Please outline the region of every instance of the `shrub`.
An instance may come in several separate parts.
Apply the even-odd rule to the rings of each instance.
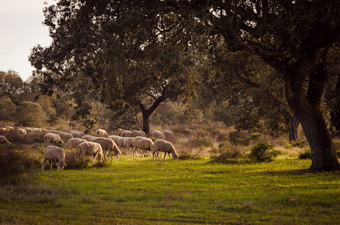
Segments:
[[[229,142],[222,142],[224,143],[220,143],[218,147],[218,150],[215,150],[215,154],[211,156],[212,162],[229,163],[241,162],[242,161],[246,162],[246,155],[245,153],[240,146],[236,145],[233,145]]]
[[[198,137],[194,139],[193,142],[194,146],[197,147],[209,147],[213,146],[213,144],[212,140],[206,137]]]
[[[41,127],[46,121],[47,117],[45,113],[39,104],[32,102],[26,101],[21,103],[21,105],[17,107],[16,112],[15,119],[16,117],[16,125],[27,126],[32,126]]]
[[[2,184],[7,183],[16,183],[16,178],[20,177],[21,176],[26,172],[41,165],[40,163],[41,163],[38,157],[34,157],[32,156],[30,151],[26,150],[25,151],[13,149],[13,147],[6,147],[0,146],[0,180]]]
[[[278,151],[274,150],[272,150],[273,148],[273,146],[263,142],[260,142],[251,148],[251,153],[250,151],[249,157],[252,161],[259,162],[266,162],[273,161],[276,156],[278,155]]]
[[[298,158],[301,159],[311,159],[312,157],[311,151],[312,150],[308,149],[306,150],[302,153],[299,154]]]
[[[307,142],[306,140],[301,140],[299,141],[293,141],[291,142],[291,146],[294,147],[302,148],[306,146]]]

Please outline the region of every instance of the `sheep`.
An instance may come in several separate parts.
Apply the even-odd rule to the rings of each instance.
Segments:
[[[94,142],[92,141],[97,137],[90,135],[85,135],[80,138],[87,140],[88,141]]]
[[[52,133],[59,134],[61,132],[53,129],[52,129],[48,131],[48,133]]]
[[[103,129],[97,129],[96,132],[96,136],[101,137],[108,137],[109,136],[107,132]]]
[[[133,152],[133,156],[137,156],[138,149],[143,150],[141,151],[151,151],[151,147],[153,143],[153,142],[150,138],[142,137],[135,137],[133,141],[134,150]],[[144,156],[144,152],[143,153],[143,158]]]
[[[132,131],[126,130],[122,132],[121,131],[121,136],[126,137],[132,137],[133,133]]]
[[[130,148],[133,149],[133,145],[134,137],[125,137],[124,140],[124,144],[123,142],[124,149],[129,150]]]
[[[77,138],[73,138],[69,139],[65,145],[65,147],[66,145],[68,149],[73,149],[78,147],[78,145],[84,142],[86,142],[86,140],[85,139]]]
[[[42,135],[43,133],[41,129],[39,128],[32,128],[32,133],[36,135]]]
[[[76,138],[80,138],[85,135],[85,134],[86,133],[75,130],[70,130],[69,132],[72,136]]]
[[[68,140],[74,137],[69,133],[65,132],[60,132],[59,135],[63,140]]]
[[[52,162],[55,162],[57,167],[58,172],[59,171],[63,171],[64,167],[67,166],[65,162],[65,153],[63,149],[59,147],[55,146],[49,146],[45,148],[44,152],[44,156],[42,164],[42,171],[44,171],[44,166],[46,161],[47,161],[48,159],[50,168],[52,171]]]
[[[14,130],[14,127],[10,126],[5,126],[6,130],[9,131]]]
[[[175,137],[174,133],[170,130],[164,130],[163,132],[165,136],[165,139],[169,141],[169,140],[173,140]]]
[[[11,144],[7,139],[5,136],[1,135],[0,136],[0,144],[6,144],[11,145]]]
[[[111,156],[111,160],[112,158],[112,154],[111,152],[113,152],[116,157],[119,158],[119,156],[121,153],[120,149],[119,148],[115,142],[111,139],[109,138],[99,137],[93,140],[95,141],[92,141],[98,143],[102,146],[103,152],[104,150],[106,151],[105,156],[106,159],[108,153],[110,152]]]
[[[111,135],[109,136],[107,137],[111,139],[117,144],[117,145],[120,149],[124,147],[124,139],[126,138],[115,135]]]
[[[144,131],[137,130],[133,130],[131,134],[131,138],[132,137],[142,136],[145,137],[146,135]]]
[[[164,152],[164,160],[166,157],[167,152],[169,155],[169,160],[170,158],[170,153],[172,154],[172,158],[174,159],[178,159],[178,155],[174,147],[171,142],[165,141],[167,140],[157,139],[153,144],[151,148],[152,156],[153,154],[153,160],[155,156],[156,153],[159,159],[160,159],[159,155],[159,151]]]
[[[93,156],[94,158],[93,162],[94,164],[96,160],[99,156],[99,163],[103,158],[105,159],[101,145],[99,143],[91,142],[84,142],[78,145],[78,149],[80,150],[80,155],[82,156],[82,160],[84,161],[84,157],[87,155]]]
[[[165,139],[165,136],[163,132],[158,130],[153,130],[149,133],[149,137],[153,137],[159,139]]]
[[[22,128],[18,128],[17,130],[17,134],[22,135],[28,134],[27,133],[27,131],[26,130]]]
[[[63,145],[65,144],[59,135],[54,133],[47,133],[47,135],[46,133],[44,137],[45,141],[45,146],[48,146],[52,143],[56,144],[59,143]]]
[[[33,133],[33,129],[29,127],[25,127],[24,130],[25,130],[27,134],[32,133]]]

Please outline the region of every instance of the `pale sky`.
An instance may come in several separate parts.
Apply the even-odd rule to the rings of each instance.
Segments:
[[[4,71],[13,70],[19,73],[19,74],[24,81],[30,76],[32,75],[33,68],[28,60],[31,49],[38,44],[42,45],[44,47],[50,45],[51,41],[48,32],[48,28],[41,23],[44,19],[43,12],[44,2],[55,3],[55,1],[49,0],[0,0],[0,71]]]

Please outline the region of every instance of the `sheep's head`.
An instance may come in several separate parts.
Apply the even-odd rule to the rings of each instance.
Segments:
[[[178,159],[178,155],[173,149],[172,153],[173,159],[177,160]]]
[[[63,171],[64,167],[67,166],[65,162],[64,161],[60,161],[56,164],[57,166],[57,170],[59,171]]]

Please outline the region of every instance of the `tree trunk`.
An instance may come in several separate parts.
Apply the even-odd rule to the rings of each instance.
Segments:
[[[290,143],[292,141],[299,141],[300,139],[300,137],[298,131],[298,127],[300,123],[295,114],[294,114],[290,121],[289,128],[290,129],[289,132],[289,139]]]
[[[148,113],[148,110],[142,110],[143,124],[142,123],[143,129],[143,131],[147,134],[149,133],[150,129],[150,124],[149,126],[150,122],[149,119],[151,114]]]
[[[317,63],[317,61],[310,60],[306,59],[297,63],[289,69],[289,73],[286,74],[286,89],[288,102],[292,110],[302,125],[304,132],[309,143],[312,155],[312,161],[311,170],[321,171],[338,170],[340,167],[332,142],[329,132],[322,114],[322,104],[327,82],[327,75]],[[307,95],[304,90],[304,82],[307,75],[309,78],[309,83]]]

